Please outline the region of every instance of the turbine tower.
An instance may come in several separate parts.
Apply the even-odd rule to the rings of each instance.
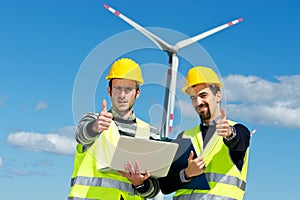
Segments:
[[[169,134],[167,134],[172,132],[173,122],[173,117],[175,104],[176,84],[176,80],[178,68],[179,61],[178,60],[177,54],[179,50],[200,40],[231,26],[240,22],[244,19],[240,18],[219,26],[190,38],[178,42],[174,45],[171,45],[138,24],[108,5],[104,4],[104,7],[111,12],[122,19],[140,32],[145,36],[151,40],[162,50],[168,53],[169,59],[169,64],[167,80],[166,86],[166,90],[164,102],[164,107],[166,110],[163,115],[163,119],[167,119],[166,120],[163,127],[162,134],[162,138],[167,138]]]

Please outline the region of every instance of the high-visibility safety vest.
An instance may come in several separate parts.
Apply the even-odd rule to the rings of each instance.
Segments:
[[[184,132],[183,137],[187,138],[191,138],[197,155],[201,155],[204,159],[206,163],[205,175],[208,181],[211,190],[189,189],[180,189],[175,192],[173,199],[176,200],[216,200],[214,199],[223,200],[242,200],[244,196],[246,183],[246,179],[248,164],[248,149],[244,158],[244,163],[241,171],[237,168],[230,158],[229,149],[223,142],[223,138],[219,136],[215,132],[214,134],[203,151],[203,141],[202,136],[199,125],[193,128],[188,130]],[[232,121],[229,121],[229,125],[233,126],[236,123]]]
[[[128,179],[116,173],[110,172],[99,172],[99,168],[105,167],[107,161],[112,155],[120,137],[116,124],[112,122],[108,130],[102,132],[97,140],[85,151],[83,151],[83,145],[77,144],[76,153],[74,160],[74,170],[72,176],[70,193],[67,200],[119,200],[122,196],[124,200],[143,200],[144,198],[139,195],[132,187],[132,185]],[[150,125],[137,118],[136,119],[137,125],[136,136],[149,138]],[[145,128],[149,131],[139,131]]]

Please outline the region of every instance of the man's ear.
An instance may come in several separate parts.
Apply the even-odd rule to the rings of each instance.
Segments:
[[[221,91],[219,91],[216,93],[217,103],[220,103],[222,98],[222,96]]]
[[[140,88],[139,88],[137,89],[136,90],[136,99],[139,98],[141,90],[140,92]]]
[[[107,90],[108,94],[111,98],[112,93],[111,95],[111,91],[112,92],[110,87],[108,85]]]

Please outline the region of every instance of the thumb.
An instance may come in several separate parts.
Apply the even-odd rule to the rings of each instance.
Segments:
[[[188,156],[188,161],[189,161],[193,160],[194,154],[193,150],[192,152],[191,150],[189,157]]]
[[[223,108],[222,107],[221,114],[221,118],[224,120],[226,120],[226,110]]]
[[[102,104],[102,111],[107,112],[107,103],[105,99],[103,99]]]

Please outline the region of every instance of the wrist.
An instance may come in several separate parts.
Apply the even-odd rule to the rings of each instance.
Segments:
[[[98,125],[98,121],[96,118],[95,120],[91,122],[92,129],[91,127],[91,129],[93,134],[96,135],[100,135],[98,134],[102,133],[103,130],[100,129],[99,131]]]
[[[184,169],[184,175],[185,179],[191,179],[192,177],[193,176],[189,175],[187,171],[189,171],[186,169],[188,168]]]
[[[135,189],[139,189],[144,187],[145,186],[144,183],[140,183],[142,184],[132,184]]]
[[[233,127],[232,126],[228,126],[230,127],[230,134],[225,138],[230,138],[233,134]]]
[[[234,127],[232,126],[230,126],[230,135],[224,138],[227,140],[230,140],[234,138],[236,136],[236,132]]]
[[[94,126],[94,121],[90,121],[92,122],[87,123],[84,128],[85,129],[84,131],[91,137],[95,137],[100,134],[96,132]]]
[[[185,169],[182,169],[179,173],[179,177],[182,183],[186,183],[192,180],[191,178],[187,178],[185,174]]]

